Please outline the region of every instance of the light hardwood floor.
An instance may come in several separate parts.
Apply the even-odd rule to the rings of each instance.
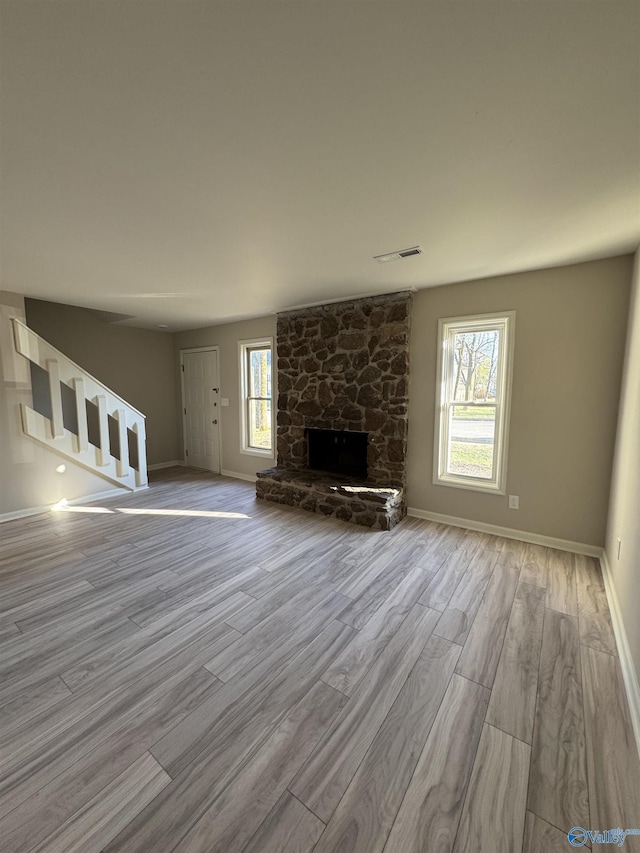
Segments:
[[[125,498],[6,523],[0,527],[0,845],[2,853],[194,853],[418,853],[533,853],[569,849],[568,829],[640,828],[640,770],[599,566],[589,558],[409,518],[390,533],[374,532],[312,514],[255,500],[252,485],[186,469],[156,472],[150,490]],[[628,838],[623,849],[640,851],[640,838]]]

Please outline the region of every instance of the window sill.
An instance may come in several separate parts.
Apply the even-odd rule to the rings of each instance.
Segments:
[[[268,459],[275,459],[274,454],[272,450],[261,450],[250,448],[240,448],[240,453],[244,455],[253,456]]]
[[[506,488],[494,483],[484,483],[470,479],[466,479],[436,477],[432,482],[436,485],[485,493],[495,495],[506,495]]]

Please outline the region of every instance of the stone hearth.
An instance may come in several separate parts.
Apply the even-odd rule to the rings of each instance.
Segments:
[[[300,471],[276,467],[257,473],[256,496],[269,500],[336,517],[342,520],[382,530],[389,530],[405,516],[406,512],[403,503],[403,489],[374,487],[361,480],[312,470]]]
[[[288,504],[381,529],[391,529],[406,513],[405,498],[411,294],[405,292],[308,308],[278,315],[277,328],[278,411],[277,416],[277,467],[258,473],[257,497]],[[307,432],[311,428],[368,433],[366,480],[309,470]]]

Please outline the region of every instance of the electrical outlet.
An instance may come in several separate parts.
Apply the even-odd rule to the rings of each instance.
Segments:
[[[519,509],[519,496],[515,495],[509,495],[508,504],[510,509],[515,509],[515,510]]]
[[[621,551],[621,546],[622,542],[621,538],[617,538],[617,558],[619,561],[620,557]]]

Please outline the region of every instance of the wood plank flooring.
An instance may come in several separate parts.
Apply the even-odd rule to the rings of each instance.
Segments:
[[[0,526],[0,843],[3,853],[395,853],[539,853],[570,848],[565,833],[575,825],[594,830],[640,827],[640,770],[602,578],[596,560],[411,518],[389,533],[376,532],[282,506],[255,501],[253,485],[185,468],[154,473],[148,492],[5,523]],[[628,837],[623,849],[640,851],[640,837]]]

